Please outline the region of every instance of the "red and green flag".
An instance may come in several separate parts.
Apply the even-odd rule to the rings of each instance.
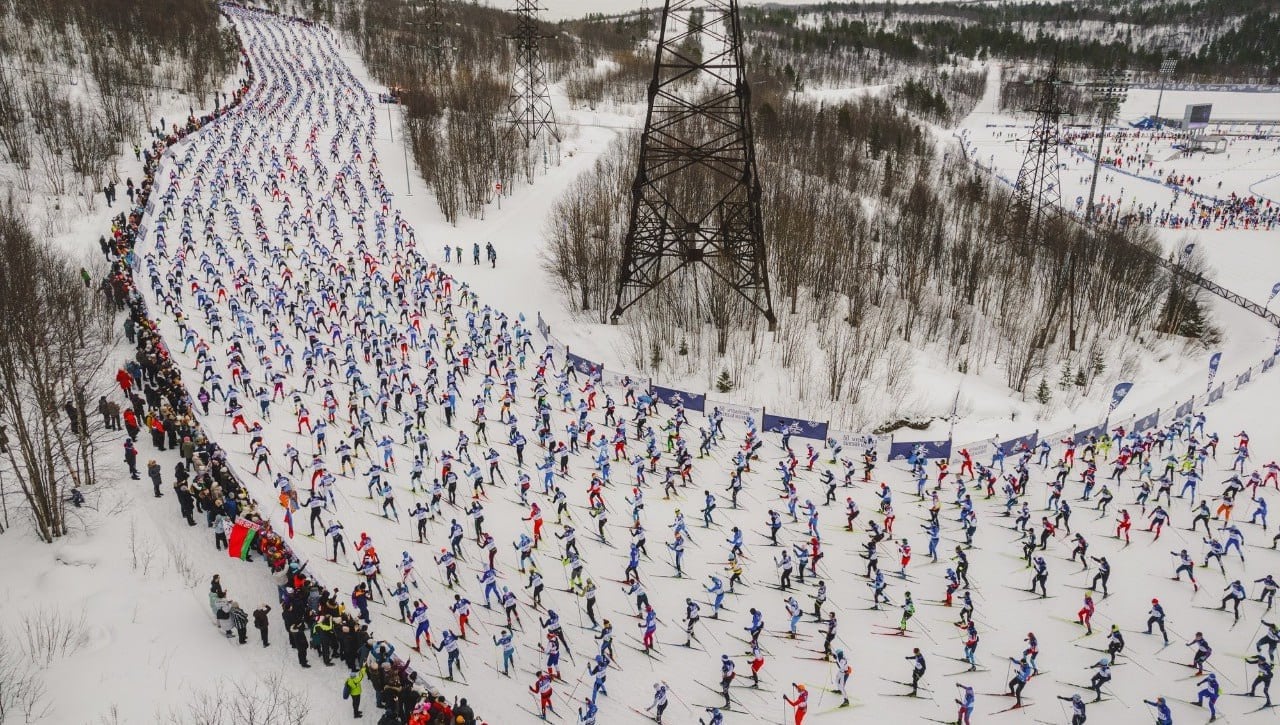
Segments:
[[[251,552],[253,543],[260,529],[259,525],[242,517],[236,519],[231,529],[229,536],[228,555],[233,558],[246,559]]]

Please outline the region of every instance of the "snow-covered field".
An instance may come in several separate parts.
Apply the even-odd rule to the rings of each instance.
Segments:
[[[1127,212],[1140,207],[1185,214],[1189,210],[1186,190],[1211,197],[1259,196],[1280,170],[1280,138],[1229,137],[1227,153],[1182,156],[1172,147],[1177,140],[1166,134],[1132,129],[1129,124],[1154,111],[1157,90],[1133,89],[1120,112],[1121,125],[1110,127],[1103,158],[1125,158],[1125,173],[1104,166],[1098,180],[1097,202]],[[1274,228],[1235,228],[1212,222],[1208,225],[1156,226],[1157,235],[1171,254],[1179,254],[1189,244],[1194,245],[1192,254],[1206,262],[1208,277],[1260,304],[1265,303],[1274,285],[1280,281],[1280,233]],[[1023,157],[1031,119],[999,112],[990,93],[955,133],[972,160],[1006,179],[1015,179]],[[1225,331],[1224,369],[1240,372],[1274,350],[1274,331],[1271,326],[1221,300],[1210,299],[1215,318]],[[1194,389],[1194,381],[1203,375],[1211,349],[1186,354],[1143,368],[1142,387],[1125,403],[1137,411]],[[1064,127],[1063,135],[1084,134],[1071,150],[1060,151],[1060,175],[1062,204],[1073,211],[1081,210],[1088,193],[1097,136],[1086,127]],[[1165,112],[1187,102],[1212,102],[1215,115],[1249,114],[1255,118],[1280,119],[1280,94],[1217,92],[1165,92]],[[1163,183],[1170,175],[1199,178],[1179,190]]]
[[[689,460],[690,484],[663,498],[663,473],[679,466],[664,430],[654,430],[655,471],[646,474],[644,507],[634,514],[633,465],[612,459],[614,428],[605,421],[606,394],[616,401],[630,457],[644,452],[621,388],[596,388],[595,409],[575,412],[590,390],[583,372],[561,384],[562,357],[536,378],[543,342],[536,329],[522,365],[494,346],[541,309],[557,335],[609,361],[616,328],[578,327],[537,267],[541,221],[551,200],[587,167],[631,115],[579,112],[559,163],[481,220],[448,227],[416,183],[413,198],[402,195],[401,146],[391,141],[355,53],[334,51],[330,34],[248,14],[237,23],[252,52],[266,102],[194,136],[162,168],[136,275],[194,397],[205,371],[163,303],[176,302],[226,388],[231,388],[230,341],[247,349],[241,368],[253,387],[239,396],[249,423],[262,419],[268,459],[306,502],[314,460],[336,477],[321,520],[344,524],[348,554],[328,563],[325,539],[308,538],[307,509],[296,510],[294,546],[326,584],[348,594],[356,583],[353,542],[365,531],[381,551],[383,587],[396,580],[400,551],[416,559],[411,594],[427,603],[434,641],[458,623],[448,610],[456,592],[475,603],[468,640],[460,647],[466,682],[440,682],[445,655],[412,652],[413,628],[398,621],[394,599],[373,604],[373,629],[445,693],[471,698],[488,723],[535,722],[534,671],[545,665],[544,643],[512,543],[532,525],[513,483],[525,471],[547,524],[535,557],[546,583],[541,602],[561,615],[567,647],[552,701],[566,723],[593,688],[584,666],[598,646],[564,564],[555,504],[542,491],[546,451],[537,443],[537,385],[545,381],[549,438],[569,442],[569,424],[586,419],[602,447],[550,459],[549,481],[564,491],[586,576],[598,587],[595,618],[613,622],[615,646],[598,723],[642,722],[658,681],[670,685],[666,723],[695,723],[717,704],[722,654],[738,667],[725,722],[798,722],[785,700],[807,686],[810,721],[955,721],[957,682],[976,689],[975,722],[1070,722],[1070,704],[1054,698],[1083,692],[1112,623],[1128,642],[1102,702],[1087,706],[1091,722],[1116,722],[1154,711],[1142,701],[1167,696],[1176,723],[1204,721],[1185,643],[1199,630],[1214,647],[1209,667],[1221,681],[1220,720],[1272,722],[1260,699],[1243,697],[1257,669],[1243,661],[1274,614],[1256,601],[1243,604],[1240,625],[1215,610],[1227,582],[1237,578],[1257,597],[1257,579],[1280,568],[1269,530],[1243,523],[1244,556],[1227,555],[1224,574],[1198,569],[1199,591],[1169,580],[1178,548],[1203,562],[1202,535],[1188,532],[1190,503],[1168,505],[1174,520],[1154,542],[1135,500],[1138,466],[1124,472],[1107,515],[1079,499],[1079,460],[1067,488],[1072,526],[1112,568],[1108,597],[1098,599],[1092,638],[1072,621],[1096,570],[1066,561],[1074,546],[1065,532],[1047,542],[1048,598],[1022,592],[1032,581],[999,494],[989,501],[970,484],[977,524],[968,558],[978,644],[974,673],[961,659],[966,631],[955,626],[959,608],[939,605],[963,532],[953,476],[941,487],[938,562],[927,556],[929,507],[905,461],[879,461],[870,483],[859,482],[861,450],[847,446],[841,455],[858,468],[851,487],[840,486],[846,470],[818,441],[790,440],[798,461],[792,498],[779,481],[786,454],[776,434],[766,434],[734,508],[728,489],[748,424],[732,417],[708,455]],[[5,610],[11,637],[37,609],[86,615],[86,636],[41,673],[55,696],[48,722],[192,722],[184,707],[212,687],[210,673],[262,678],[312,701],[312,722],[341,722],[350,717],[336,670],[295,666],[273,611],[273,647],[233,644],[209,625],[207,579],[215,571],[246,611],[275,601],[274,584],[258,564],[239,564],[208,546],[209,530],[185,526],[173,502],[122,476],[117,488],[94,497],[89,532],[49,548],[7,538]],[[487,446],[475,441],[475,398],[485,399],[485,353],[493,349],[497,366],[485,415],[503,484],[485,486],[483,528],[495,538],[498,584],[519,594],[514,676],[502,677],[496,636],[505,618],[481,606],[480,553],[472,537],[470,459],[488,482]],[[1269,402],[1280,398],[1280,376],[1265,374],[1208,408],[1208,428],[1223,438],[1216,459],[1206,460],[1201,497],[1220,494],[1234,434],[1246,429],[1254,440],[1246,471],[1262,468],[1280,446]],[[1195,239],[1225,285],[1263,299],[1275,260],[1275,232],[1224,231]],[[1124,420],[1203,389],[1205,355],[1170,361],[1142,379],[1112,420]],[[219,399],[202,419],[280,531],[286,526],[271,475],[253,476],[254,457]],[[787,596],[811,611],[816,577],[824,581],[839,626],[832,644],[849,658],[851,709],[837,709],[836,667],[822,658],[822,625],[806,614],[788,638]],[[1270,352],[1275,330],[1223,303],[1214,310],[1227,335],[1221,380]],[[429,440],[423,484],[441,476],[447,452],[458,480],[458,506],[443,502],[420,545],[406,510],[432,498],[409,485],[418,434]],[[621,590],[633,515],[649,536],[638,570],[658,618],[655,655],[641,653],[634,600]],[[766,525],[770,508],[782,512],[778,541],[807,550],[817,538],[824,557],[804,583],[780,592]],[[894,533],[877,546],[893,605],[874,610],[861,553],[886,492],[893,499]],[[378,413],[380,384],[402,387],[405,412],[434,375],[436,395],[456,390],[453,426],[433,396],[405,446],[401,412]],[[715,620],[704,585],[725,572],[733,526],[741,527],[743,582]],[[1039,674],[1027,685],[1022,710],[1001,694],[1030,631],[1039,639]],[[387,475],[400,520],[387,519],[366,486],[384,434],[397,464]],[[297,433],[294,389],[315,423],[325,416],[323,379],[331,378],[336,409],[323,452],[314,434]],[[450,519],[463,526],[461,585],[451,592],[432,559],[448,546]],[[984,415],[957,421],[956,440],[1025,433],[1027,425]],[[350,405],[371,415],[354,475],[340,469],[339,443],[352,441]],[[1033,525],[1042,515],[1053,471],[1031,463],[1027,497]],[[750,688],[749,606],[763,613],[761,686]],[[1272,161],[1218,169],[1232,185],[1266,185]],[[1166,607],[1172,646],[1142,633],[1153,596]],[[682,577],[673,577],[671,524],[680,510],[688,520]],[[528,440],[522,468],[498,412],[508,388],[515,429]],[[980,146],[1003,172],[1022,158],[1000,135]],[[602,474],[606,543],[598,540],[587,489]],[[906,697],[912,647],[929,662],[920,698]],[[996,408],[1002,394],[977,380],[963,390],[977,408]],[[696,457],[706,417],[690,411],[680,442]],[[686,598],[701,603],[693,648],[683,649]],[[1136,517],[1132,545],[1114,539],[1116,514],[1124,506]],[[471,263],[471,245],[497,248],[497,268]],[[442,350],[448,340],[455,356],[470,344],[471,371],[463,375]],[[903,634],[895,634],[907,590],[918,608]],[[894,575],[903,538],[915,549],[904,579]],[[144,435],[141,459],[156,458],[168,474],[176,457],[150,449]],[[853,532],[844,530],[846,497],[861,507]],[[647,423],[664,429],[676,412],[660,405]],[[465,263],[442,260],[444,244],[464,246]],[[835,474],[835,502],[826,506],[821,474]],[[305,385],[307,349],[315,351],[316,387]],[[287,392],[261,411],[255,390]],[[711,526],[701,526],[706,491],[716,503]],[[290,472],[287,447],[299,449],[303,473]],[[1233,519],[1247,519],[1255,505],[1242,495]],[[471,437],[469,456],[456,453],[460,431]],[[293,371],[285,371],[283,346],[293,348]],[[807,444],[817,449],[812,472],[805,467]],[[975,143],[986,122],[965,125]],[[314,344],[294,324],[317,327]],[[254,231],[254,203],[261,206],[262,229]],[[1052,435],[1051,464],[1064,448]],[[1113,470],[1100,455],[1099,478]],[[211,336],[216,318],[226,339]]]
[[[382,552],[384,585],[399,578],[393,567],[404,550],[415,560],[412,595],[426,601],[435,640],[458,624],[448,610],[456,592],[473,601],[472,633],[461,647],[465,681],[441,684],[450,693],[472,697],[490,723],[534,721],[533,672],[545,664],[544,643],[511,543],[531,526],[531,511],[512,486],[523,469],[534,478],[529,496],[548,521],[535,557],[546,583],[541,602],[562,616],[567,647],[553,702],[566,722],[592,688],[583,666],[598,648],[561,556],[556,506],[543,492],[543,479],[563,490],[585,570],[598,588],[595,618],[612,620],[616,643],[599,722],[641,721],[658,681],[671,686],[666,722],[694,722],[716,703],[722,653],[738,665],[726,722],[795,720],[784,700],[807,686],[811,719],[833,712],[853,722],[882,717],[952,721],[957,681],[976,688],[976,720],[1068,722],[1066,705],[1055,699],[1087,681],[1107,627],[1117,623],[1128,642],[1105,700],[1089,708],[1095,721],[1115,721],[1149,709],[1141,701],[1166,695],[1179,722],[1206,716],[1184,701],[1195,698],[1186,640],[1199,629],[1215,647],[1210,666],[1230,694],[1245,690],[1260,604],[1246,603],[1237,628],[1228,614],[1208,611],[1229,579],[1253,580],[1280,564],[1260,526],[1243,525],[1247,559],[1226,558],[1227,575],[1202,572],[1200,594],[1167,579],[1174,569],[1166,550],[1186,547],[1199,559],[1204,547],[1183,528],[1191,521],[1186,500],[1171,506],[1175,523],[1158,540],[1139,532],[1128,547],[1113,538],[1116,509],[1131,505],[1136,466],[1113,489],[1117,501],[1101,516],[1078,498],[1074,479],[1067,497],[1079,511],[1070,523],[1113,568],[1109,598],[1099,600],[1092,639],[1073,620],[1093,572],[1066,561],[1072,547],[1065,534],[1048,542],[1049,598],[1033,597],[1002,502],[945,481],[937,564],[926,555],[929,499],[916,500],[914,479],[902,461],[880,462],[871,482],[840,487],[844,466],[830,466],[818,441],[813,472],[801,463],[787,493],[776,469],[785,452],[768,433],[733,509],[727,489],[746,424],[731,419],[707,456],[689,460],[690,484],[663,498],[663,472],[679,467],[662,431],[651,438],[657,470],[646,474],[645,505],[633,513],[635,474],[630,463],[612,461],[614,432],[603,411],[607,391],[625,423],[633,417],[621,389],[597,390],[596,407],[573,413],[590,390],[583,372],[561,382],[562,358],[539,375],[540,338],[526,354],[500,349],[519,324],[517,302],[541,303],[532,250],[521,250],[549,196],[607,135],[586,129],[572,144],[574,156],[491,214],[480,237],[425,220],[411,234],[394,220],[403,198],[380,197],[379,165],[368,148],[382,116],[343,66],[354,61],[324,53],[325,34],[248,16],[240,21],[264,83],[281,101],[199,134],[178,152],[189,161],[167,186],[175,217],[141,244],[140,281],[154,311],[176,302],[226,387],[232,380],[228,347],[234,332],[246,348],[262,347],[239,362],[245,375],[267,391],[264,453],[276,471],[288,471],[287,446],[297,447],[305,468],[291,483],[305,502],[314,459],[335,477],[323,522],[341,521],[347,532],[348,554],[325,562],[325,541],[300,535],[293,542],[323,580],[345,592],[357,583],[350,543],[365,531]],[[1217,460],[1208,460],[1200,495],[1219,493],[1232,436],[1240,427],[1255,433],[1253,468],[1268,460],[1278,441],[1257,402],[1274,398],[1280,379],[1266,376],[1211,409],[1209,427],[1224,438]],[[480,561],[466,508],[478,501],[496,543],[498,584],[518,593],[521,619],[512,678],[501,677],[493,637],[503,625],[502,613],[481,607]],[[978,524],[969,557],[980,669],[971,673],[959,660],[965,632],[953,625],[958,607],[940,607],[950,555],[964,538],[953,499],[972,493]],[[836,710],[833,663],[823,660],[819,623],[801,615],[795,639],[787,636],[786,598],[811,611],[816,577],[825,582],[839,628],[833,642],[849,659],[851,710]],[[890,607],[873,610],[860,547],[885,495],[894,500],[895,534],[878,544],[886,571],[894,572],[902,538],[915,546],[906,580],[887,574]],[[419,432],[429,441],[423,483],[441,476],[447,452],[460,489],[459,505],[444,504],[419,545],[406,509],[431,499],[409,485]],[[621,590],[633,515],[649,534],[638,568],[657,616],[656,655],[642,654],[634,601]],[[779,541],[805,550],[817,539],[824,556],[804,583],[780,592],[766,532],[769,508],[782,511]],[[253,476],[254,458],[218,399],[203,418],[261,503],[278,498],[269,475]],[[426,676],[439,676],[444,657],[411,653],[413,631],[389,604],[374,604],[374,632],[391,640]],[[716,620],[703,585],[725,572],[731,526],[741,527],[743,582]],[[1030,630],[1038,636],[1040,674],[1030,681],[1023,710],[999,694]],[[547,458],[533,425],[544,414],[550,439],[568,442],[573,421],[590,423],[601,446]],[[316,423],[324,414],[324,378],[333,379],[334,416],[323,451],[314,434],[297,433],[293,390]],[[204,370],[168,313],[159,323],[194,395]],[[463,527],[461,585],[451,593],[434,559],[448,543],[451,518]],[[369,497],[367,470],[389,453],[397,463],[386,475],[400,520],[384,516],[383,497]],[[763,614],[761,686],[747,687],[749,606]],[[1262,722],[1275,715],[1258,701],[1224,695],[1218,707],[1231,720]],[[340,441],[354,441],[351,415],[362,408],[369,416],[353,474],[339,467]],[[1167,608],[1174,646],[1141,634],[1152,596]],[[689,519],[682,577],[676,577],[669,547],[677,509]],[[920,698],[905,698],[912,647],[919,647],[929,662]],[[1028,499],[1038,520],[1052,473],[1031,463]],[[489,447],[505,480],[472,500],[470,463],[487,483]],[[522,470],[499,412],[507,390],[516,432],[528,439]],[[501,254],[497,270],[471,264],[471,242],[493,241]],[[686,599],[703,603],[693,648],[681,648]],[[377,396],[384,383],[389,402],[400,385],[410,434],[393,406],[383,423]],[[680,444],[697,455],[704,417],[690,412]],[[601,474],[606,526],[587,509],[592,474]],[[253,243],[236,241],[232,218],[248,230],[256,200],[264,223]],[[457,411],[451,427],[428,387],[453,394]],[[919,607],[901,635],[895,628],[908,589]],[[464,239],[466,263],[442,262],[440,247]],[[826,507],[819,473],[830,467],[836,476],[835,504]],[[477,396],[483,403],[491,447],[476,439]],[[862,507],[853,532],[844,530],[844,498]],[[248,422],[262,419],[255,392],[240,397]],[[214,231],[180,240],[184,216]],[[315,353],[316,386],[305,385],[305,349]],[[423,426],[416,425],[414,386],[424,388]],[[706,491],[716,504],[710,527],[701,525]],[[660,406],[649,426],[665,427],[675,412]],[[646,446],[626,424],[628,457]],[[484,396],[489,351],[494,351],[491,399]],[[540,380],[547,386],[545,411],[535,408]],[[197,182],[217,168],[228,183]],[[284,346],[293,348],[293,371],[284,370]],[[294,323],[318,328],[310,343]],[[273,506],[276,528],[284,528],[284,509]],[[472,371],[457,370],[466,345]],[[306,512],[300,509],[295,526],[307,532]],[[790,441],[801,460],[808,441]],[[280,322],[279,343],[271,339],[271,322]],[[227,340],[211,337],[215,318]],[[461,454],[460,432],[474,439]],[[286,395],[270,402],[277,381]],[[1242,500],[1236,518],[1253,512]]]

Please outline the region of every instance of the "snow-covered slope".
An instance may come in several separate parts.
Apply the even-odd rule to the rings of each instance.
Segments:
[[[397,200],[379,185],[382,167],[370,152],[379,116],[321,28],[283,27],[256,15],[238,21],[275,103],[257,105],[236,121],[196,135],[165,168],[158,196],[175,217],[140,246],[140,280],[153,310],[181,309],[196,339],[208,341],[210,368],[231,384],[229,345],[234,333],[245,350],[243,372],[254,384],[241,398],[248,421],[261,420],[255,390],[266,389],[265,454],[276,471],[290,471],[285,448],[297,447],[305,466],[289,480],[306,500],[312,459],[335,476],[334,496],[320,517],[344,524],[349,541],[365,531],[382,551],[385,585],[402,550],[416,560],[412,594],[427,602],[434,636],[458,627],[448,608],[457,593],[477,603],[462,654],[465,680],[443,684],[447,692],[470,697],[490,722],[532,722],[537,702],[529,692],[548,638],[538,628],[512,542],[530,527],[531,510],[513,489],[521,469],[535,479],[529,497],[548,519],[535,558],[547,584],[541,602],[562,616],[567,645],[553,702],[565,722],[592,688],[583,666],[598,646],[560,555],[556,507],[542,491],[544,452],[534,429],[539,381],[546,383],[548,436],[567,443],[571,421],[588,420],[598,441],[614,439],[598,388],[595,409],[569,413],[588,395],[586,374],[558,383],[559,358],[541,375],[539,351],[499,352],[505,334],[531,325],[462,293],[472,277],[512,288],[529,283],[529,268],[503,260],[498,269],[441,259],[437,250],[459,237],[445,225],[397,226]],[[1119,624],[1129,642],[1105,700],[1089,708],[1095,722],[1115,722],[1147,710],[1144,698],[1195,699],[1185,639],[1199,629],[1215,647],[1211,665],[1228,692],[1242,692],[1250,673],[1240,656],[1251,651],[1263,605],[1246,602],[1241,625],[1211,610],[1230,578],[1252,581],[1280,563],[1274,551],[1246,546],[1245,556],[1199,573],[1200,592],[1171,580],[1170,548],[1203,554],[1184,499],[1169,507],[1175,519],[1158,540],[1139,532],[1127,546],[1113,538],[1116,509],[1133,506],[1135,466],[1113,488],[1117,500],[1105,515],[1079,499],[1078,463],[1066,496],[1077,511],[1070,523],[1113,568],[1109,597],[1099,600],[1092,639],[1072,621],[1093,573],[1067,561],[1072,545],[1065,535],[1048,541],[1049,598],[1028,595],[1029,577],[997,498],[944,485],[938,563],[925,556],[928,500],[916,500],[914,479],[901,461],[879,464],[870,482],[835,488],[836,503],[826,507],[819,473],[830,466],[819,449],[813,472],[798,466],[794,504],[814,501],[816,514],[792,518],[775,468],[785,455],[775,435],[766,435],[734,508],[726,491],[746,426],[731,420],[709,454],[689,462],[690,482],[665,499],[660,482],[676,462],[661,432],[653,440],[655,471],[644,474],[644,507],[632,514],[637,479],[630,464],[612,461],[612,445],[550,459],[546,479],[564,491],[586,573],[599,588],[596,616],[615,625],[614,661],[598,722],[642,722],[656,682],[671,686],[666,722],[693,723],[716,704],[721,654],[738,663],[727,722],[794,722],[785,700],[807,685],[811,717],[952,721],[957,681],[976,687],[978,721],[1069,721],[1056,696],[1078,692],[1108,625]],[[488,475],[474,420],[491,349],[496,370],[485,423],[505,483],[484,486],[484,527],[496,539],[498,584],[519,593],[521,619],[512,678],[502,677],[492,639],[505,624],[500,610],[485,610],[478,577],[483,556],[471,538],[469,458]],[[430,441],[423,482],[441,476],[445,451],[458,478],[458,505],[444,504],[420,545],[405,510],[431,499],[409,485],[418,426],[410,413],[408,445],[392,384],[405,388],[400,408],[414,410],[414,385],[427,389],[433,367],[438,395],[456,385],[456,414],[450,426],[434,396],[424,404],[422,431]],[[1242,427],[1254,433],[1255,468],[1280,444],[1256,402],[1273,398],[1280,381],[1271,376],[1212,410],[1209,427],[1224,436],[1218,460],[1208,460],[1201,495],[1219,493],[1231,435]],[[968,555],[982,669],[966,672],[956,608],[941,607],[948,561],[964,538],[952,500],[961,492],[974,495],[979,527]],[[833,663],[822,660],[819,624],[801,616],[796,639],[786,635],[785,598],[810,611],[817,577],[826,583],[839,626],[833,643],[850,658],[852,710],[836,710]],[[915,548],[904,579],[887,574],[893,607],[873,610],[860,547],[885,493],[894,498],[894,535],[879,544],[884,569],[896,570],[897,543],[906,538]],[[621,590],[633,515],[649,533],[639,570],[658,620],[655,655],[642,654],[634,600]],[[780,592],[766,525],[769,509],[782,511],[779,542],[806,549],[816,537],[824,555],[805,583]],[[268,473],[255,477],[248,443],[218,399],[203,419],[262,503],[277,499]],[[1041,673],[1026,688],[1026,708],[1011,711],[1003,691],[1009,665],[1033,630],[1039,639]],[[744,581],[713,620],[703,586],[725,572],[731,526],[742,529]],[[293,541],[323,580],[347,593],[358,581],[346,554],[329,563],[324,541],[300,536]],[[398,517],[369,495],[367,474],[385,435],[396,466],[387,474]],[[293,390],[316,423],[324,414],[324,378],[331,378],[335,407],[324,450],[296,425]],[[461,586],[450,592],[436,564],[455,518],[463,528]],[[170,311],[160,327],[195,394],[205,366],[184,343]],[[374,628],[407,655],[414,633],[389,602],[375,606]],[[750,607],[763,613],[761,686],[747,687]],[[1164,602],[1175,643],[1166,649],[1142,631],[1152,596]],[[1232,721],[1264,722],[1275,716],[1253,700],[1224,695],[1219,707]],[[607,462],[611,469],[601,491],[609,521],[599,541],[588,508],[588,487]],[[517,431],[529,440],[520,469],[498,410],[508,388]],[[689,520],[682,577],[671,564],[672,522],[680,509]],[[1040,518],[1052,472],[1032,464],[1027,502]],[[929,660],[921,698],[904,698],[914,646]],[[339,461],[339,442],[353,441],[362,408],[369,416],[352,475]],[[682,621],[688,599],[704,602],[693,648],[683,649]],[[495,216],[511,229],[532,222],[528,209],[506,204]],[[696,455],[705,419],[691,412],[682,442]],[[894,630],[908,589],[919,608],[901,635]],[[412,655],[424,675],[442,675],[443,655]],[[844,498],[862,507],[853,532],[844,530]],[[1205,716],[1186,702],[1172,701],[1178,722]],[[304,350],[315,351],[316,385],[306,385]],[[1250,545],[1270,543],[1259,526],[1242,526]],[[623,422],[633,418],[620,389],[610,389]],[[716,504],[709,526],[700,524],[706,491]],[[674,413],[662,406],[647,421],[663,427]],[[453,357],[469,346],[472,370],[463,372]],[[646,442],[625,437],[628,457],[642,452]],[[384,376],[389,410],[383,422],[378,395]],[[183,219],[206,231],[182,239]],[[261,205],[262,229],[253,231],[253,204]],[[284,345],[294,348],[292,372],[284,364]],[[276,528],[283,528],[284,508],[273,508]],[[225,339],[211,334],[215,310]],[[275,374],[285,395],[272,402]],[[790,441],[802,459],[806,440]],[[461,454],[460,432],[473,439]]]

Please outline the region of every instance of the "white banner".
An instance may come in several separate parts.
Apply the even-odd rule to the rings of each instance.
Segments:
[[[648,377],[640,376],[623,372],[615,372],[606,367],[603,374],[603,383],[607,386],[625,390],[627,386],[626,379],[630,378],[631,384],[637,393],[648,391],[651,383]]]
[[[967,449],[975,461],[983,462],[989,461],[996,449],[994,441],[990,439],[987,440],[974,442],[957,446],[953,450],[953,456],[958,456],[961,449]]]
[[[887,441],[887,437],[882,437],[869,433],[858,433],[833,429],[828,432],[829,437],[845,448],[860,451],[870,448],[874,449],[879,447],[882,442]]]
[[[726,419],[742,421],[746,420],[748,416],[753,417],[756,422],[757,426],[761,426],[764,409],[754,407],[737,405],[717,400],[708,399],[706,403],[707,413],[709,415],[712,409],[718,407],[721,411]]]

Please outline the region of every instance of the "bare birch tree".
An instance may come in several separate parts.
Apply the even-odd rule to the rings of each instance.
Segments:
[[[95,450],[102,432],[99,416],[89,416],[89,404],[111,384],[105,368],[115,337],[112,313],[102,296],[82,282],[79,271],[64,256],[37,242],[10,210],[0,212],[0,288],[5,290],[0,300],[0,370],[0,424],[6,428],[5,475],[14,479],[39,537],[48,543],[67,533],[66,504],[70,488],[90,486],[97,481]]]

